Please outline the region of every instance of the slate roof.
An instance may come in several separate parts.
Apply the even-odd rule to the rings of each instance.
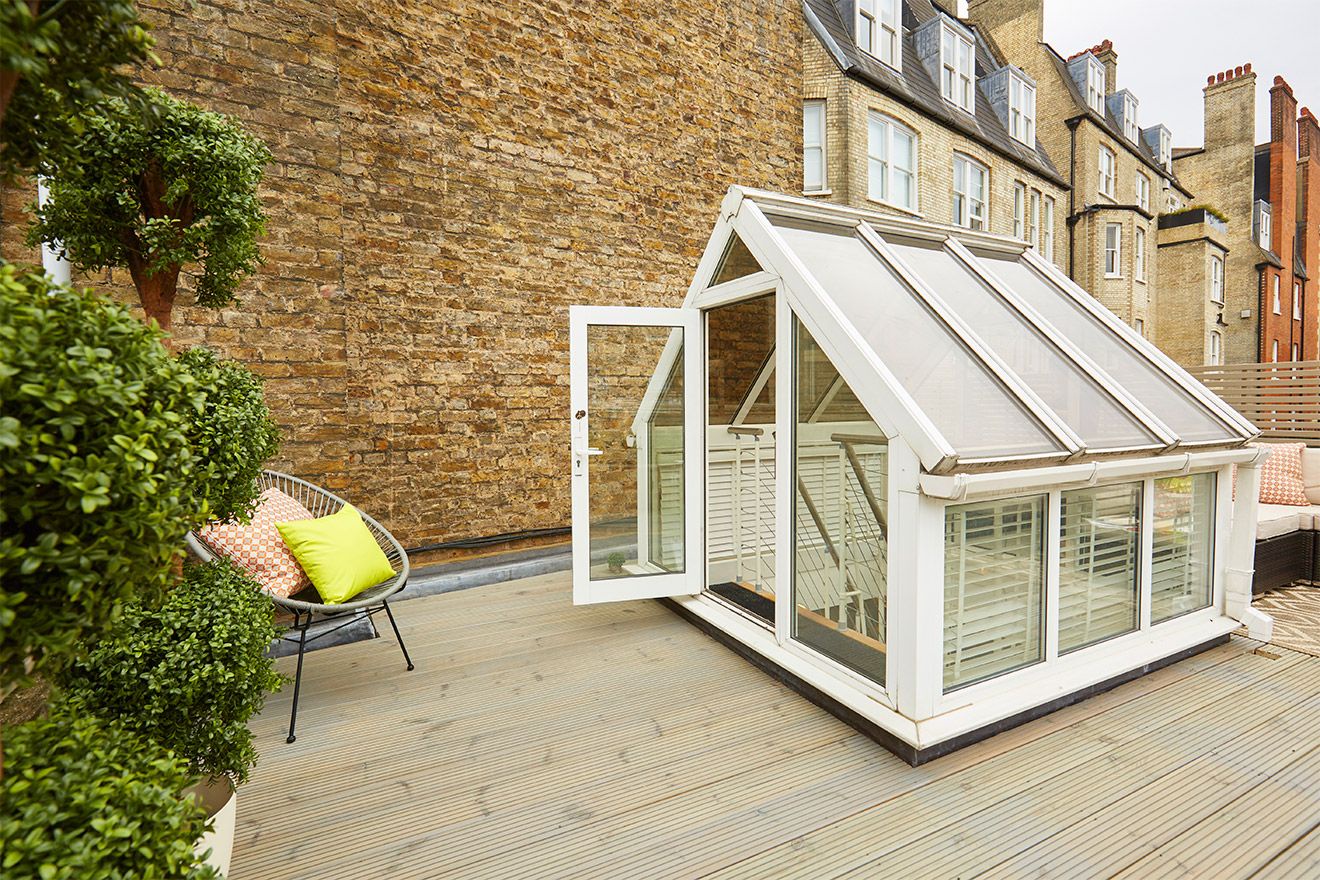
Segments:
[[[1108,109],[1103,113],[1096,112],[1087,102],[1085,97],[1068,71],[1068,62],[1053,47],[1046,45],[1060,77],[1074,103],[1077,112],[1074,116],[1083,116],[1088,118],[1112,137],[1138,156],[1144,163],[1159,175],[1171,181],[1188,196],[1192,195],[1181,183],[1173,172],[1167,169],[1160,163],[1157,155],[1145,142],[1143,137],[1135,144],[1125,136],[1119,120]],[[1090,50],[1074,54],[1074,58]]]
[[[849,22],[853,14],[855,0],[802,0],[805,17],[810,29],[844,73],[908,105],[946,127],[964,135],[1064,188],[1068,184],[1038,141],[1034,150],[1014,139],[980,86],[979,79],[1003,66],[974,27],[967,26],[976,36],[976,72],[978,80],[974,117],[943,100],[939,87],[918,56],[911,34],[914,29],[941,13],[929,0],[903,0],[902,71],[897,71],[862,50],[856,45]]]

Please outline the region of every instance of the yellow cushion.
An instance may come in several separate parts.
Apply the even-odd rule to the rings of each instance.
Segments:
[[[359,514],[351,505],[346,504],[338,513],[320,518],[276,523],[276,528],[326,604],[344,603],[364,590],[394,577],[396,573]]]

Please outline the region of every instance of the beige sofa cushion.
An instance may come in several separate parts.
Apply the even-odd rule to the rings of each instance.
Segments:
[[[1320,505],[1320,447],[1308,447],[1302,451],[1302,474],[1305,494],[1312,505]]]
[[[1315,530],[1315,509],[1310,507],[1266,504],[1258,504],[1257,541],[1272,538],[1300,530]]]

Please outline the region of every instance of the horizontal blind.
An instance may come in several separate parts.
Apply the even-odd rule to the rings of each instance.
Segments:
[[[1044,550],[1046,495],[1028,498],[950,506],[946,509],[944,642],[945,646],[944,687],[947,691],[1039,661],[1043,655],[1042,633]]]
[[[1138,482],[1062,492],[1059,593],[1059,652],[1064,653],[1134,629],[1139,626],[1138,598],[1142,484]]]
[[[1155,480],[1155,497],[1151,600],[1151,622],[1157,623],[1210,605],[1212,598],[1213,549],[1216,476],[1213,472]]]

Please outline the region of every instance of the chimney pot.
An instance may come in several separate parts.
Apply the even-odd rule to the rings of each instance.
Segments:
[[[1234,77],[1243,75],[1243,66],[1237,66],[1234,70]]]
[[[1210,74],[1207,79],[1207,85],[1213,85],[1215,82],[1215,78],[1214,74]]]
[[[1217,83],[1221,83],[1225,81],[1225,76],[1222,71],[1217,74],[1216,81]]]
[[[1252,67],[1251,63],[1249,62],[1245,64],[1243,69],[1245,73],[1251,73]]]

